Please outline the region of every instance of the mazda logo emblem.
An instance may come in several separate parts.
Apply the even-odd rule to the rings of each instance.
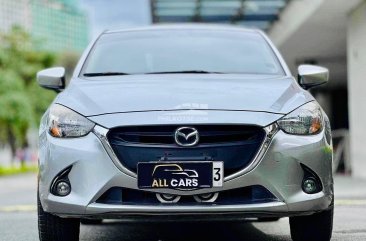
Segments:
[[[175,141],[177,145],[185,147],[188,147],[196,145],[199,141],[199,135],[198,130],[192,127],[179,127],[175,132]]]

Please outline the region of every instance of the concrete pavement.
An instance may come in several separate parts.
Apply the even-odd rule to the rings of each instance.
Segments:
[[[251,241],[291,241],[289,228],[288,219],[281,219],[280,221],[269,223],[200,223],[196,224],[188,223],[179,224],[169,223],[140,224],[136,225],[109,221],[101,225],[82,225],[81,230],[81,240],[98,241],[118,240],[135,241],[178,241],[182,240],[198,241],[215,240],[228,241],[242,241],[246,240]],[[36,174],[29,174],[16,176],[0,178],[0,241],[11,241],[15,240],[30,241],[38,241],[36,209]],[[336,205],[333,241],[366,241],[366,180],[359,180],[341,176],[336,176],[335,181]]]
[[[34,207],[36,206],[37,182],[37,175],[33,173],[26,174],[22,174],[10,176],[0,177],[0,211],[5,208],[11,209],[12,208],[24,206]]]

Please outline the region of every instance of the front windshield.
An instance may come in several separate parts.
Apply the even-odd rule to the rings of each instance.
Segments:
[[[264,38],[256,32],[242,31],[210,30],[166,30],[132,31],[108,33],[101,36],[91,51],[89,55],[82,71],[85,75],[92,73],[113,73],[134,74],[192,72],[250,74],[258,74],[283,75],[283,70],[280,65],[277,58]]]

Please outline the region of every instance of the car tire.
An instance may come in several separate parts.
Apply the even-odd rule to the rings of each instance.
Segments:
[[[334,206],[331,209],[317,213],[307,216],[290,217],[290,222],[291,236],[294,241],[330,241],[331,239],[333,227],[333,222]]]
[[[103,220],[104,219],[82,219],[80,220],[81,224],[88,225],[92,225],[101,224]]]
[[[72,218],[61,218],[57,216],[51,214],[44,211],[40,202],[39,196],[37,200],[38,212],[38,221],[39,237],[40,241],[79,241],[80,225],[80,220]]]

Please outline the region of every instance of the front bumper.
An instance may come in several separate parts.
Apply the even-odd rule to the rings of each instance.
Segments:
[[[271,202],[251,204],[227,204],[223,205],[207,204],[183,205],[176,204],[142,205],[121,205],[96,203],[97,199],[108,190],[113,187],[120,187],[132,189],[137,189],[137,180],[135,176],[123,171],[112,159],[105,146],[97,135],[92,133],[84,137],[72,139],[57,139],[46,134],[41,138],[40,153],[40,168],[39,191],[41,203],[45,211],[64,217],[89,217],[98,218],[157,217],[168,215],[173,218],[186,216],[213,217],[218,214],[226,214],[222,217],[278,217],[309,214],[329,208],[333,202],[332,155],[331,148],[323,132],[312,136],[294,136],[278,131],[269,144],[268,149],[251,169],[226,179],[222,188],[187,191],[178,191],[156,190],[161,193],[172,193],[180,195],[194,195],[212,192],[216,192],[257,185],[262,186],[271,192],[277,199]],[[69,178],[73,191],[66,197],[56,196],[50,193],[50,185],[57,174],[69,166],[73,166]],[[314,194],[307,194],[303,192],[301,185],[303,177],[303,170],[300,163],[308,167],[320,177],[323,188],[321,192]]]

